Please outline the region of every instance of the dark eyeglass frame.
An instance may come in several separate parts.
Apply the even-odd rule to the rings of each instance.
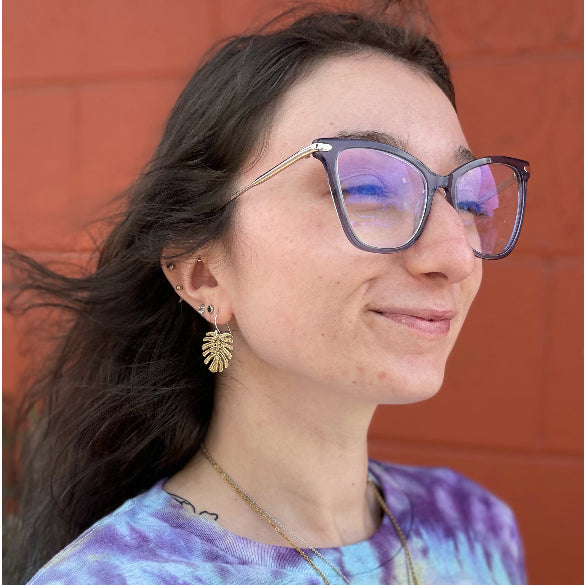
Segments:
[[[487,254],[473,249],[475,256],[484,259],[499,259],[508,255],[516,244],[524,217],[527,183],[530,174],[529,163],[523,160],[504,156],[490,156],[472,160],[461,165],[445,176],[434,173],[419,160],[405,151],[386,144],[367,140],[339,138],[319,138],[310,145],[301,149],[257,178],[234,195],[230,201],[235,199],[250,189],[265,182],[301,159],[312,156],[321,161],[327,174],[330,189],[337,214],[344,232],[349,241],[360,250],[376,253],[395,253],[406,249],[413,245],[421,235],[427,222],[435,192],[439,189],[443,189],[447,202],[458,212],[457,206],[452,196],[452,189],[457,180],[472,169],[483,165],[495,163],[504,164],[513,170],[519,186],[516,219],[511,238],[504,250],[496,254]],[[425,205],[419,224],[411,238],[401,246],[389,248],[381,248],[368,245],[359,240],[354,233],[345,209],[337,171],[337,158],[343,150],[356,148],[371,149],[388,153],[409,163],[421,173],[425,182]]]

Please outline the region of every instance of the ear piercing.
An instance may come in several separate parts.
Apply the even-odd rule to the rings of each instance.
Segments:
[[[174,270],[175,266],[173,262],[169,262],[166,264],[166,268],[171,271]],[[202,261],[201,257],[197,257],[197,258],[196,262],[198,263],[202,262]]]
[[[214,306],[212,305],[204,306],[206,305],[201,304],[197,310],[201,315],[204,315],[206,310],[211,314],[214,312]],[[166,263],[166,268],[170,271],[175,270],[175,263],[171,262]],[[184,288],[182,284],[177,284],[175,287],[176,291],[182,291]],[[197,257],[196,263],[202,262],[201,257]]]

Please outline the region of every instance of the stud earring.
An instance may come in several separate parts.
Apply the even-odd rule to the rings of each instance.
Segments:
[[[179,285],[175,285],[177,286],[175,287],[177,291],[179,291],[183,290],[183,286],[181,284],[177,284]]]
[[[221,372],[229,366],[229,362],[232,358],[233,344],[233,337],[228,322],[227,326],[228,332],[221,332],[217,325],[218,312],[215,317],[215,331],[207,332],[204,337],[202,347],[204,362],[212,373]]]
[[[204,315],[206,308],[203,304],[199,306],[197,310],[199,314]]]
[[[207,308],[207,312],[211,314],[214,312],[214,306],[212,305],[208,305]]]
[[[170,262],[166,264],[166,266],[168,270],[173,271],[175,267],[174,263]]]

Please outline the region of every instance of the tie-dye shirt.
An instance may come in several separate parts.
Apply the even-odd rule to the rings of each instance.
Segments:
[[[193,513],[162,489],[161,481],[148,491],[128,501],[118,509],[98,522],[62,551],[32,578],[30,585],[110,584],[115,585],[220,585],[253,584],[322,585],[325,581],[293,548],[263,544],[230,533],[210,516]],[[473,482],[450,470],[400,466],[370,461],[370,476],[380,487],[386,502],[406,538],[419,585],[521,585],[525,583],[522,547],[513,514],[506,505]],[[338,548],[319,549],[319,553],[338,569],[352,585],[394,585],[410,583],[405,551],[389,518],[385,515],[377,532],[368,540]],[[311,551],[306,552],[331,585],[346,584],[341,576]]]

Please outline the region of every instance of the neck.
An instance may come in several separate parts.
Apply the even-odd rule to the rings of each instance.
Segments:
[[[314,387],[309,383],[299,385],[281,376],[277,383],[275,379],[260,380],[256,376],[253,384],[234,383],[228,375],[219,378],[212,424],[205,442],[210,453],[247,494],[288,527],[315,546],[340,546],[368,538],[376,530],[378,506],[367,487],[367,431],[374,409],[372,405],[357,404],[339,399],[331,400],[332,392]]]

